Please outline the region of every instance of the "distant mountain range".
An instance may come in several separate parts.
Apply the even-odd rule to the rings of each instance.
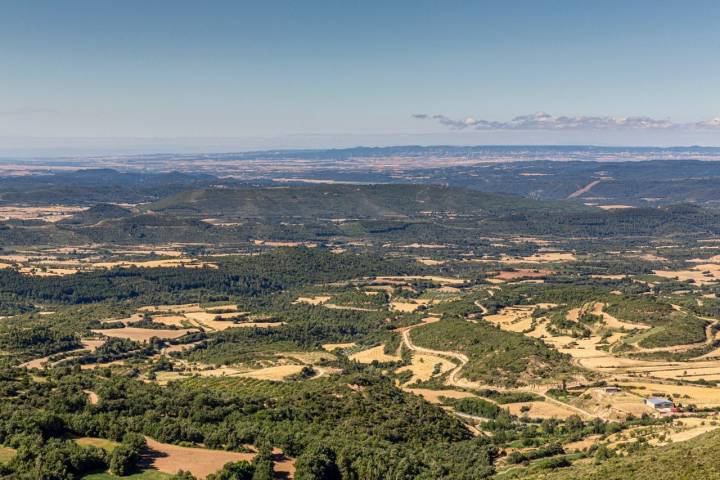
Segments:
[[[636,147],[556,146],[398,146],[394,147],[362,147],[332,150],[288,150],[192,155],[165,154],[24,161],[20,162],[0,161],[0,204],[18,203],[45,204],[147,203],[188,190],[215,187],[330,184],[417,184],[461,187],[484,192],[512,194],[536,199],[557,200],[565,199],[606,208],[665,206],[680,203],[693,203],[712,208],[720,206],[720,147],[676,147],[670,148]]]

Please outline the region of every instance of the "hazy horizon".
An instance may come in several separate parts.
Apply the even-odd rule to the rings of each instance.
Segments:
[[[30,137],[0,138],[0,159],[15,159],[109,156],[165,154],[214,154],[282,150],[325,150],[370,147],[392,147],[415,146],[425,147],[444,146],[456,147],[549,146],[588,146],[614,148],[720,148],[720,144],[709,144],[690,139],[685,143],[611,143],[579,141],[521,141],[529,138],[494,142],[490,139],[474,142],[465,136],[461,137],[414,135],[394,136],[385,138],[379,135],[372,137],[335,137],[330,140],[318,141],[322,136],[275,138],[151,138],[36,138]]]
[[[517,2],[511,5],[488,2],[461,2],[452,6],[430,2],[365,2],[355,5],[333,2],[275,2],[271,4],[217,0],[208,5],[182,1],[102,3],[80,0],[70,4],[46,0],[35,2],[7,2],[0,20],[0,60],[5,68],[0,90],[0,156],[116,153],[164,150],[190,152],[287,148],[327,148],[353,145],[460,144],[720,145],[720,97],[716,94],[720,63],[714,61],[720,42],[717,26],[720,3],[698,0],[691,6],[669,2]]]

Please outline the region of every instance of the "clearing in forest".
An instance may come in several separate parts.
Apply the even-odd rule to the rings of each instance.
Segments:
[[[377,361],[381,363],[386,362],[393,362],[402,360],[399,356],[393,355],[389,355],[384,352],[384,344],[361,351],[357,352],[349,356],[350,359],[356,361],[368,364]]]
[[[512,415],[520,416],[526,415],[531,418],[566,418],[573,415],[577,415],[579,413],[569,408],[565,407],[558,404],[547,401],[533,401],[529,402],[524,402],[508,404],[507,407]]]
[[[399,368],[395,373],[401,373],[407,371],[412,373],[412,378],[405,384],[409,385],[418,382],[426,381],[435,376],[441,375],[455,367],[454,363],[440,356],[420,353],[413,353],[410,365]]]
[[[184,447],[159,442],[150,438],[146,438],[149,453],[146,455],[146,459],[151,467],[159,471],[170,474],[174,474],[181,470],[189,471],[198,478],[203,478],[218,471],[227,463],[231,462],[246,461],[251,462],[255,456],[254,452],[246,453],[222,451],[202,448]]]
[[[286,379],[286,377],[300,373],[304,367],[304,365],[279,365],[240,373],[237,375],[244,377],[264,380],[277,381],[282,381]]]
[[[506,307],[500,310],[497,314],[487,315],[483,317],[483,319],[498,326],[504,330],[516,332],[524,332],[531,328],[533,319],[532,316],[535,306],[522,306]]]
[[[162,339],[173,339],[181,337],[189,333],[198,331],[194,329],[150,329],[134,327],[126,327],[124,328],[102,329],[91,330],[93,333],[110,337],[121,338],[142,342],[146,342],[155,337]]]

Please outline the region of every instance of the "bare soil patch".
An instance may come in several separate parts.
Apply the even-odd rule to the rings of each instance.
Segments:
[[[244,453],[186,447],[162,443],[150,438],[146,438],[147,445],[151,452],[147,457],[148,462],[152,468],[165,473],[174,474],[181,470],[189,471],[198,478],[205,478],[210,474],[219,471],[227,462],[250,461],[255,457],[255,453]]]

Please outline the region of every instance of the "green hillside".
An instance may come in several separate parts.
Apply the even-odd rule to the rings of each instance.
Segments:
[[[637,480],[709,480],[720,479],[720,460],[716,454],[720,445],[720,432],[715,431],[701,436],[695,439],[669,446],[651,449],[632,456],[612,458],[598,465],[590,464],[579,465],[550,472],[545,472],[523,476],[513,476],[503,475],[502,479],[517,478],[540,480],[622,480],[630,479]]]
[[[470,190],[431,185],[322,185],[266,188],[245,188],[241,189],[213,188],[191,190],[170,196],[145,206],[145,210],[183,215],[208,215],[241,218],[297,217],[306,218],[355,218],[410,217],[435,213],[469,214],[490,216],[517,212],[540,211],[556,211],[589,212],[593,209],[572,203],[540,202],[502,194],[488,194]]]

